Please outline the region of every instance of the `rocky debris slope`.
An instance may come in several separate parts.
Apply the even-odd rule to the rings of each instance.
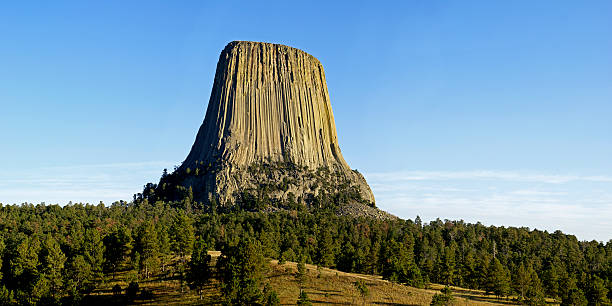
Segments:
[[[361,201],[373,205],[375,200],[372,191],[362,175],[350,169],[341,154],[323,67],[317,59],[303,51],[283,45],[257,42],[233,41],[226,46],[219,57],[213,87],[204,121],[199,130],[194,144],[186,159],[173,174],[161,179],[160,187],[176,186],[184,191],[190,188],[195,200],[206,201],[214,200],[221,204],[234,202],[237,195],[247,190],[260,190],[261,186],[286,184],[283,188],[273,191],[271,197],[286,201],[290,194],[303,201],[315,198],[323,189],[327,192],[356,192]],[[332,184],[330,188],[322,189],[323,182],[315,176],[322,168],[334,178],[325,180],[325,184]]]

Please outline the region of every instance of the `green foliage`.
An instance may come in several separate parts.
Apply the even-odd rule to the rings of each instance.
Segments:
[[[334,252],[333,238],[330,231],[324,228],[320,233],[320,236],[318,240],[317,251],[318,252],[317,256],[319,264],[328,267],[334,267],[334,256],[335,250]]]
[[[258,241],[251,238],[245,237],[239,241],[237,245],[233,246],[226,246],[222,251],[222,256],[217,260],[217,265],[222,283],[221,289],[228,304],[237,305],[257,304],[261,302],[263,295],[261,289],[261,285],[265,270],[267,269],[266,263],[262,255],[261,247]]]
[[[530,286],[531,282],[531,275],[525,267],[523,263],[521,263],[518,269],[513,278],[512,285],[513,289],[520,295],[521,299],[525,299],[527,290]]]
[[[84,256],[80,255],[77,255],[69,262],[67,272],[68,277],[66,283],[67,289],[68,287],[68,292],[73,299],[77,301],[82,297],[82,294],[91,292],[95,287],[94,276],[91,265],[87,262]]]
[[[136,252],[140,255],[140,269],[144,271],[145,278],[148,278],[151,272],[157,268],[159,264],[159,250],[158,252],[159,244],[158,237],[152,223],[146,222],[139,228],[137,236],[135,248]]]
[[[561,305],[565,306],[569,306],[571,305],[576,306],[580,305],[580,306],[589,304],[584,294],[581,290],[577,288],[572,288],[569,292],[567,296],[562,299]]]
[[[41,268],[42,273],[39,277],[46,279],[45,283],[48,287],[48,291],[46,295],[51,302],[58,303],[63,294],[63,279],[64,265],[67,258],[61,250],[59,245],[52,237],[48,236],[43,246],[41,253],[43,259]]]
[[[441,288],[441,293],[445,295],[452,295],[452,290],[449,286],[445,286],[442,290]]]
[[[188,254],[190,254],[192,251],[194,240],[194,233],[193,222],[191,218],[186,214],[181,212],[176,215],[175,216],[172,222],[170,230],[171,238],[171,249],[177,254],[183,258]]]
[[[85,231],[85,233],[83,245],[83,249],[82,253],[85,259],[91,268],[95,280],[101,280],[103,273],[103,265],[105,260],[104,255],[105,249],[100,232],[94,228],[90,228]]]
[[[412,248],[412,240],[407,237],[404,243],[396,241],[392,239],[386,242],[383,246],[380,257],[383,261],[382,266],[382,275],[384,279],[408,284],[417,287],[421,287],[423,283],[420,272],[414,261],[414,254]]]
[[[107,269],[115,273],[119,267],[129,255],[133,247],[133,239],[130,231],[124,226],[119,226],[115,228],[108,234],[104,237],[103,241],[105,248],[105,262]]]
[[[297,265],[297,270],[296,277],[301,287],[305,283],[307,276],[307,272],[304,260],[302,259]]]
[[[488,284],[487,291],[494,292],[498,297],[507,296],[510,292],[510,277],[509,273],[505,267],[501,263],[496,257],[491,262],[488,277]]]
[[[599,277],[595,275],[589,278],[586,289],[587,294],[586,295],[589,305],[602,305],[608,302],[607,293],[608,295],[608,290],[605,285],[604,280]]]
[[[307,294],[304,290],[300,290],[300,295],[298,296],[297,305],[309,306],[313,304],[312,303]]]
[[[124,271],[138,281],[137,271],[164,270],[164,262],[176,256],[180,258],[179,270],[167,270],[165,275],[194,286],[192,270],[204,271],[205,249],[224,251],[221,260],[233,267],[249,266],[248,269],[233,268],[222,273],[237,281],[223,286],[230,292],[245,292],[259,303],[264,303],[262,273],[251,263],[259,261],[264,266],[263,257],[334,267],[345,272],[381,274],[385,279],[416,286],[431,282],[488,290],[502,296],[511,295],[521,296],[526,304],[542,305],[547,297],[556,299],[566,305],[602,304],[610,303],[612,284],[612,242],[578,241],[574,236],[522,228],[486,226],[459,221],[437,220],[427,223],[404,220],[383,220],[338,216],[328,209],[265,212],[183,210],[178,208],[185,202],[145,201],[135,203],[117,202],[110,206],[71,204],[63,207],[31,204],[0,206],[0,304],[14,303],[25,304],[82,303],[84,297],[117,271]],[[319,200],[322,207],[333,207],[333,197],[322,196]],[[230,259],[235,253],[251,260]],[[320,171],[321,176],[333,175]],[[255,279],[255,281],[238,281],[242,279]],[[190,254],[193,262],[187,261]],[[196,234],[199,241],[194,244]]]
[[[4,286],[4,285],[0,287],[0,305],[10,305],[15,303],[14,295],[13,292],[8,289]]]
[[[263,300],[262,305],[269,306],[279,306],[280,304],[280,300],[277,294],[271,287],[267,282],[263,290]]]
[[[452,295],[447,294],[435,293],[430,304],[432,306],[442,306],[451,305],[451,303],[453,299]]]
[[[202,288],[208,281],[211,277],[212,272],[210,268],[211,256],[207,252],[206,246],[203,240],[200,237],[195,243],[195,244],[189,265],[189,270],[187,274],[187,280],[190,288],[198,290],[201,298]]]
[[[545,297],[544,290],[542,286],[542,283],[539,278],[538,275],[530,265],[527,270],[529,280],[530,280],[529,286],[527,292],[527,303],[530,305],[545,305]]]
[[[354,281],[354,285],[360,295],[364,300],[364,305],[365,303],[365,298],[370,295],[369,289],[364,281],[358,280],[355,283]]]

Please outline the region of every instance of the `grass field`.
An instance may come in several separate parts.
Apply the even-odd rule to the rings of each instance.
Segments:
[[[439,293],[443,286],[435,284],[430,285],[428,289],[420,289],[397,284],[386,281],[377,276],[348,273],[326,268],[319,268],[313,265],[306,265],[308,275],[304,284],[303,290],[307,293],[313,304],[344,305],[429,305],[434,294]],[[159,273],[147,280],[139,281],[140,288],[150,291],[152,295],[145,299],[140,297],[132,301],[127,301],[123,294],[115,297],[112,293],[112,287],[118,283],[123,289],[127,288],[129,273],[117,273],[116,279],[107,282],[84,300],[87,305],[109,305],[120,304],[143,305],[212,305],[219,304],[222,297],[217,280],[212,280],[203,292],[201,298],[196,291],[191,291],[174,276],[174,266],[170,266],[166,273]],[[281,265],[275,260],[271,260],[267,276],[267,280],[278,295],[283,305],[292,305],[296,303],[301,287],[295,277],[298,265],[294,262],[287,262]],[[451,286],[454,295],[453,305],[511,305],[519,304],[510,299],[501,299],[477,290],[470,290]],[[354,285],[357,280],[364,282],[369,290],[369,295],[365,297],[361,296]],[[213,257],[213,265],[220,252],[209,252]]]

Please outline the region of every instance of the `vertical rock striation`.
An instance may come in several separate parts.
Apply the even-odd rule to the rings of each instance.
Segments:
[[[199,130],[194,144],[188,156],[176,172],[191,175],[175,175],[174,179],[180,185],[191,188],[198,199],[215,197],[217,201],[226,202],[242,190],[255,188],[263,183],[279,183],[279,179],[291,183],[277,193],[278,198],[285,198],[289,192],[303,199],[308,195],[315,196],[322,190],[312,172],[323,169],[331,173],[332,184],[345,183],[356,188],[362,199],[373,204],[375,198],[362,175],[350,169],[341,154],[323,68],[316,58],[300,50],[283,45],[257,42],[235,41],[228,44],[221,53],[216,70],[214,83],[204,121]],[[257,171],[256,165],[263,165],[275,171]],[[282,165],[293,165],[288,168]]]

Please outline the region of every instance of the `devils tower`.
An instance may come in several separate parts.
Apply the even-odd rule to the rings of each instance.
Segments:
[[[162,177],[157,192],[171,198],[177,198],[177,191],[190,196],[193,200],[208,203],[214,201],[224,206],[254,198],[267,201],[280,203],[288,201],[310,205],[322,205],[321,197],[341,203],[355,201],[374,206],[374,196],[363,176],[348,166],[341,153],[323,67],[315,57],[298,49],[278,44],[242,41],[233,41],[226,46],[219,57],[213,86],[204,121],[199,130],[190,152],[184,162],[170,175]]]

